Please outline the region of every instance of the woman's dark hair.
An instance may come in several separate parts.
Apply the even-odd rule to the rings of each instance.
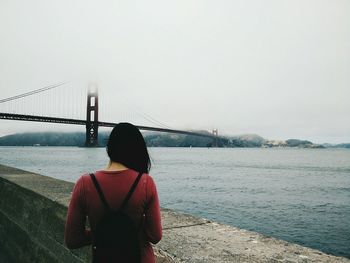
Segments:
[[[141,133],[137,127],[129,123],[118,123],[112,130],[108,140],[107,147],[107,152],[109,157],[111,161],[120,163],[129,168],[139,172],[148,173],[151,168],[151,163],[149,155],[147,149],[145,141]]]

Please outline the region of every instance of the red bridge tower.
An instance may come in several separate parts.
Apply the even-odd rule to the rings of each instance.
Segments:
[[[87,110],[86,129],[86,136],[85,147],[97,147],[98,145],[98,93],[96,85],[93,86],[94,90],[91,86],[89,89],[87,97]]]

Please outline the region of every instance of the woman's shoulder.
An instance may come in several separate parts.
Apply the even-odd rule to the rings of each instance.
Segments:
[[[152,196],[157,193],[157,188],[155,182],[153,178],[150,174],[146,173],[145,172],[142,176],[142,179],[146,189],[146,192],[148,196]]]
[[[90,180],[91,180],[90,177],[91,177],[89,173],[84,173],[86,174],[83,174],[78,178],[76,183],[84,184],[85,181],[89,179]]]
[[[89,185],[90,180],[91,182],[91,175],[89,173],[85,173],[78,177],[77,182],[76,180],[75,186],[76,188],[80,188],[84,189],[87,185]]]
[[[152,179],[152,176],[148,173],[144,173],[143,172],[142,177],[149,179]]]
[[[92,183],[91,174],[87,173],[83,174],[77,179],[77,180],[75,184],[77,186],[84,188],[84,185],[87,186],[91,184]],[[147,187],[151,187],[155,186],[155,182],[152,176],[148,173],[143,173],[140,181],[147,185]],[[103,179],[105,171],[100,170],[98,171],[97,171],[93,174],[96,176],[97,180],[102,179]],[[127,173],[135,178],[137,177],[139,173],[137,171],[130,169],[127,170],[122,173]]]

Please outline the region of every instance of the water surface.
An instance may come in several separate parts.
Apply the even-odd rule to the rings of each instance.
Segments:
[[[162,206],[182,211],[242,228],[258,232],[321,250],[332,254],[350,257],[350,150],[346,149],[252,149],[242,148],[238,149],[176,148],[150,148],[153,164],[151,174],[156,182]],[[98,148],[55,147],[0,147],[0,163],[16,167],[73,182],[82,174],[104,168],[107,162],[106,149]]]

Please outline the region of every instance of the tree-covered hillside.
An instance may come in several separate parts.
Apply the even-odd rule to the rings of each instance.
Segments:
[[[33,133],[23,133],[4,136],[0,138],[0,146],[79,146],[83,146],[85,141],[85,133],[81,132],[60,133],[58,132],[37,132]],[[319,148],[330,147],[349,148],[350,144],[328,145],[318,145],[306,140],[291,139],[283,141],[266,140],[260,136],[253,134],[248,134],[244,135],[227,137],[221,137],[218,141],[218,146],[221,147],[285,147],[312,148]],[[154,147],[211,147],[213,144],[213,139],[209,138],[189,135],[185,135],[154,132],[147,132],[143,133],[147,146]],[[105,131],[99,131],[99,145],[103,148],[106,144],[110,133]],[[199,133],[204,131],[195,131]]]

